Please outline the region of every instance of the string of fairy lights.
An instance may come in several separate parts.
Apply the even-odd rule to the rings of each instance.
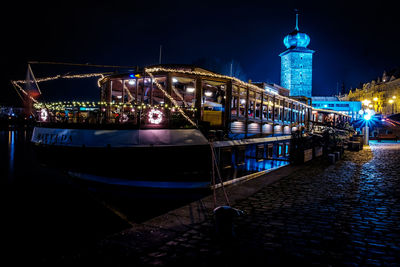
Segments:
[[[197,124],[185,113],[189,111],[196,111],[196,109],[192,107],[181,107],[175,98],[171,96],[155,78],[153,74],[161,72],[172,73],[178,73],[206,77],[231,80],[240,86],[251,88],[260,91],[259,87],[250,83],[244,82],[234,77],[214,73],[190,70],[185,70],[172,68],[155,67],[151,68],[145,68],[144,71],[151,79],[158,89],[162,92],[164,96],[170,100],[171,106],[166,104],[152,105],[143,103],[139,104],[131,102],[124,103],[83,101],[73,101],[51,102],[46,103],[38,101],[30,95],[27,91],[22,88],[21,84],[25,84],[30,81],[22,80],[12,81],[12,84],[25,95],[32,100],[36,109],[40,110],[44,109],[48,110],[61,111],[69,109],[80,108],[80,110],[87,110],[106,107],[114,108],[124,112],[126,108],[130,108],[130,111],[140,110],[144,110],[148,109],[155,114],[155,110],[160,109],[170,110],[174,112],[178,111],[191,125],[197,127]],[[105,77],[105,73],[90,73],[88,74],[62,75],[35,79],[35,82],[44,82],[59,79],[67,79],[86,78],[99,77],[96,84],[101,88],[101,82]],[[177,89],[173,86],[171,86],[172,90],[179,99],[184,102],[184,99]],[[311,108],[311,106],[296,100],[290,98],[289,102],[300,104],[301,106]],[[134,98],[127,88],[124,85],[130,99]],[[279,98],[285,99],[288,97],[281,96]]]
[[[187,107],[183,108],[178,106],[170,106],[167,104],[161,104],[155,105],[147,104],[141,103],[143,104],[121,103],[94,102],[84,101],[64,101],[62,102],[42,102],[34,103],[33,105],[35,109],[43,109],[43,108],[51,110],[61,111],[69,108],[73,109],[74,108],[82,108],[80,107],[89,108],[111,107],[114,108],[128,108],[141,110],[152,109],[163,109],[167,110],[176,111],[179,109],[187,111],[196,111],[196,108],[191,107]]]
[[[233,77],[225,75],[206,72],[196,71],[191,71],[179,69],[165,68],[159,67],[155,67],[153,68],[147,68],[144,70],[148,73],[160,72],[175,73],[179,73],[192,75],[207,76],[213,78],[217,78],[226,79],[234,81],[240,85],[244,87],[249,87],[254,89],[258,91],[260,90],[260,87],[250,83],[247,83],[235,77]],[[312,107],[302,102],[282,96],[280,96],[281,98],[290,100],[291,102],[296,103],[309,108],[313,108]]]
[[[182,116],[191,124],[196,127],[197,127],[197,124],[192,121],[179,106],[175,99],[163,89],[161,85],[154,77],[151,71],[148,71],[146,68],[145,72],[148,73],[151,78],[155,83],[158,88],[175,106],[175,107]]]
[[[50,77],[46,77],[35,79],[35,83],[50,81],[60,79],[68,79],[85,78],[100,77],[97,82],[97,83],[100,88],[100,82],[104,77],[104,73],[88,73],[90,74],[86,74],[62,75],[58,75]],[[31,96],[29,92],[22,88],[21,84],[25,84],[31,81],[23,80],[15,80],[10,82],[15,86],[16,90],[17,89],[30,99],[33,103],[39,103],[36,99]]]

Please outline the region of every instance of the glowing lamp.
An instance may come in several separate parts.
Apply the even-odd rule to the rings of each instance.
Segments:
[[[389,102],[391,104],[394,102],[393,99],[390,99]]]
[[[163,114],[160,110],[152,109],[151,109],[148,115],[149,121],[150,123],[155,124],[160,124],[162,122],[163,118]]]
[[[193,93],[195,90],[195,88],[191,87],[187,87],[186,90],[186,92],[191,93]]]
[[[369,114],[365,114],[364,116],[364,120],[369,121],[371,119],[371,115]]]
[[[210,97],[212,96],[212,92],[211,91],[207,91],[203,94],[205,94],[205,96]]]
[[[367,106],[371,103],[371,101],[366,99],[362,101],[363,104]]]
[[[378,98],[376,97],[372,99],[374,100],[373,101],[377,102],[378,100]]]
[[[46,109],[41,109],[40,113],[40,117],[41,121],[47,121],[48,115],[48,113]]]
[[[134,85],[136,82],[136,80],[132,79],[131,80],[130,79],[128,83],[131,85]]]
[[[396,99],[396,96],[392,96],[393,99]]]

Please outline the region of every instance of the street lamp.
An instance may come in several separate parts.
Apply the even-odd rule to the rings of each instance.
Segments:
[[[392,114],[394,114],[394,104],[393,106],[394,100],[393,99],[389,99],[389,101],[388,101],[392,106]]]
[[[370,100],[366,99],[361,102],[366,106],[367,106],[372,102]]]
[[[365,124],[363,132],[364,132],[364,143],[365,145],[369,145],[369,122],[374,114],[375,114],[374,110],[366,109],[364,113],[363,119],[365,120]]]

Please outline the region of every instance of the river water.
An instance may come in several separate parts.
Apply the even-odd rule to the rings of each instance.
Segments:
[[[42,166],[38,163],[29,141],[31,137],[31,130],[4,130],[0,131],[1,227],[2,254],[17,261],[28,257],[32,262],[49,262],[58,261],[66,256],[75,254],[107,236],[131,227],[133,223],[139,223],[190,202],[202,196],[198,195],[184,196],[171,199],[159,199],[153,196],[146,199],[129,194],[119,196],[87,187],[73,180],[61,171]]]
[[[9,129],[0,131],[0,182],[1,224],[0,231],[2,247],[1,253],[15,262],[27,260],[31,263],[38,262],[62,262],[63,257],[73,257],[108,236],[132,227],[136,223],[140,223],[201,198],[210,192],[184,194],[162,195],[154,194],[150,195],[124,190],[110,190],[85,184],[73,179],[60,170],[40,165],[30,143],[32,129]],[[248,158],[240,175],[244,175],[268,169],[272,169],[288,163],[283,161],[267,160],[260,162],[253,158]],[[64,161],[68,164],[68,159],[59,159]]]

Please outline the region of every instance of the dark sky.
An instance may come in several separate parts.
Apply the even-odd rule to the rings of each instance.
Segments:
[[[9,82],[13,79],[24,79],[28,60],[118,65],[145,65],[158,63],[159,45],[163,45],[163,63],[190,63],[203,57],[216,58],[227,61],[234,60],[240,63],[248,78],[253,80],[280,83],[280,53],[284,51],[283,38],[295,28],[294,8],[300,9],[299,28],[310,36],[311,42],[308,47],[316,51],[313,61],[313,95],[330,95],[336,93],[337,84],[344,83],[347,88],[358,86],[360,82],[367,82],[381,75],[383,71],[392,69],[400,65],[400,40],[398,11],[393,2],[385,1],[368,2],[340,1],[189,1],[114,1],[81,2],[55,1],[49,4],[32,1],[28,4],[16,1],[4,10],[1,19],[3,27],[3,54],[2,61],[5,68],[1,80],[0,103],[13,102],[17,97]],[[97,88],[86,89],[72,84],[70,89],[56,90],[65,87],[49,83],[46,89],[56,96],[61,92],[60,100],[76,99],[78,95],[91,101],[98,98]],[[41,77],[58,72],[63,73],[77,69],[32,65],[36,77]],[[80,72],[99,71],[86,69],[78,69]]]

